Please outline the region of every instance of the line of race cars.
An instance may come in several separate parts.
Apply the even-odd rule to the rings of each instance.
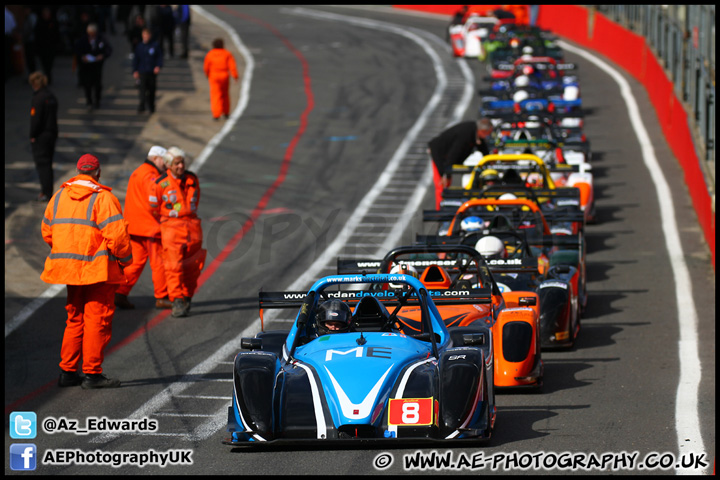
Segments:
[[[380,259],[337,259],[337,274],[319,279],[307,292],[259,292],[260,317],[268,309],[290,309],[295,317],[290,330],[264,330],[252,338],[245,338],[234,361],[232,405],[228,409],[228,445],[237,446],[296,441],[486,441],[492,436],[496,415],[495,390],[542,390],[543,380],[542,350],[573,347],[587,300],[584,227],[595,219],[589,143],[582,132],[582,110],[577,77],[566,74],[575,67],[563,62],[562,53],[547,32],[506,22],[473,19],[466,22],[463,43],[450,36],[454,56],[461,42],[466,51],[477,51],[489,70],[490,88],[481,92],[480,116],[490,118],[495,126],[495,145],[491,155],[474,154],[452,171],[461,180],[444,192],[440,210],[422,212],[425,221],[436,225],[431,234],[418,234],[414,245],[397,247]]]

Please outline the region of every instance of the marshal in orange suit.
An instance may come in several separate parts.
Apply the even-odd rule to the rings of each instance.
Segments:
[[[200,189],[198,177],[193,173],[185,169],[185,153],[177,147],[170,147],[164,157],[168,171],[155,181],[155,191],[149,205],[159,214],[164,263],[168,294],[172,303],[172,315],[176,317],[184,317],[188,315],[192,298],[197,287],[197,282],[205,262],[206,250],[201,248],[203,238],[200,219],[196,213],[200,197]]]
[[[99,184],[101,170],[99,160],[94,155],[84,154],[77,163],[77,175],[66,182],[52,197],[45,210],[41,230],[44,241],[51,247],[41,277],[46,283],[67,285],[67,319],[61,350],[59,387],[81,386],[85,389],[120,387],[120,380],[105,377],[102,366],[105,349],[110,341],[115,308],[113,297],[118,285],[126,282],[122,270],[133,262],[130,239],[120,203],[109,187]],[[85,377],[80,376],[77,371],[81,363]]]
[[[123,271],[128,283],[120,285],[115,295],[115,305],[122,309],[131,309],[135,307],[128,299],[128,295],[141,276],[145,266],[149,261],[151,268],[156,308],[171,308],[171,302],[167,299],[168,295],[163,261],[159,217],[148,204],[149,198],[154,194],[155,180],[166,172],[164,160],[166,149],[160,146],[152,146],[148,153],[147,158],[131,175],[128,184],[125,199],[125,218],[128,224],[134,262]]]
[[[222,114],[227,118],[230,112],[229,79],[231,75],[236,81],[239,79],[234,57],[228,50],[224,49],[224,43],[222,39],[218,38],[213,41],[213,49],[209,51],[204,60],[204,71],[209,80],[211,107],[211,111],[214,119],[217,120]]]

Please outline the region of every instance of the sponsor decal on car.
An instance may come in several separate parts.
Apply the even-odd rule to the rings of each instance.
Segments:
[[[403,426],[420,426],[433,424],[434,414],[434,406],[433,397],[428,398],[410,398],[390,399],[388,407],[388,425]]]

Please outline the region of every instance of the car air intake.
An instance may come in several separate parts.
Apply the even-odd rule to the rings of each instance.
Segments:
[[[526,358],[532,341],[533,332],[532,328],[528,323],[522,322],[510,322],[503,325],[502,339],[503,357],[510,362],[521,362]]]

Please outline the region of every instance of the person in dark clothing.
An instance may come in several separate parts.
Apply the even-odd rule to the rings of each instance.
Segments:
[[[175,23],[179,26],[182,51],[181,58],[186,59],[188,58],[189,48],[189,32],[191,17],[191,12],[190,5],[177,5],[175,12]]]
[[[41,11],[40,17],[38,19],[35,30],[35,42],[37,49],[37,54],[40,60],[41,67],[48,79],[48,84],[52,85],[52,71],[56,55],[62,43],[58,22],[53,11],[50,7],[44,7]]]
[[[449,128],[442,132],[428,143],[429,151],[433,164],[436,202],[436,209],[439,209],[443,190],[451,185],[452,175],[452,166],[456,164],[462,164],[467,157],[476,150],[480,151],[483,155],[489,154],[489,138],[493,131],[493,126],[489,119],[482,118],[476,121],[464,121]]]
[[[469,5],[463,5],[460,10],[456,12],[451,20],[451,25],[463,25],[467,19],[469,15]]]
[[[114,19],[112,13],[112,6],[105,4],[94,5],[94,12],[99,31],[101,34],[110,33],[111,35],[115,35],[115,30]]]
[[[129,4],[118,4],[116,10],[116,18],[117,22],[121,24],[123,28],[122,34],[127,35],[130,27],[129,23],[130,21],[130,16],[132,11],[133,5]]]
[[[151,21],[151,26],[153,30],[153,39],[158,43],[161,48],[169,53],[170,58],[174,58],[174,40],[173,35],[175,27],[175,20],[173,11],[171,5],[157,5]],[[165,50],[165,45],[166,41],[168,46],[167,50]]]
[[[35,34],[38,18],[36,14],[30,6],[24,6],[24,12],[25,16],[22,27],[22,39],[25,61],[25,67],[28,74],[37,71],[35,58],[37,54],[36,36]]]
[[[75,51],[77,57],[79,69],[79,80],[85,91],[86,105],[89,107],[99,108],[102,89],[102,71],[105,60],[111,56],[112,52],[112,48],[109,42],[98,33],[97,25],[91,23],[87,28],[87,34],[77,41]]]
[[[133,54],[138,44],[142,43],[142,32],[146,27],[146,23],[144,17],[139,14],[134,17],[133,25],[129,29],[127,33],[128,39],[130,43],[131,51]]]
[[[31,73],[28,80],[34,92],[31,107],[30,141],[32,153],[40,181],[41,191],[37,200],[47,202],[52,197],[54,180],[52,162],[55,150],[56,141],[58,136],[58,125],[57,121],[58,105],[57,99],[47,87],[47,76],[40,71]]]
[[[136,46],[133,58],[133,76],[139,83],[139,88],[140,102],[138,108],[138,113],[143,113],[147,107],[152,115],[155,110],[155,98],[157,82],[157,77],[163,65],[163,55],[162,50],[155,41],[152,40],[152,32],[146,27],[142,33],[142,42]]]

